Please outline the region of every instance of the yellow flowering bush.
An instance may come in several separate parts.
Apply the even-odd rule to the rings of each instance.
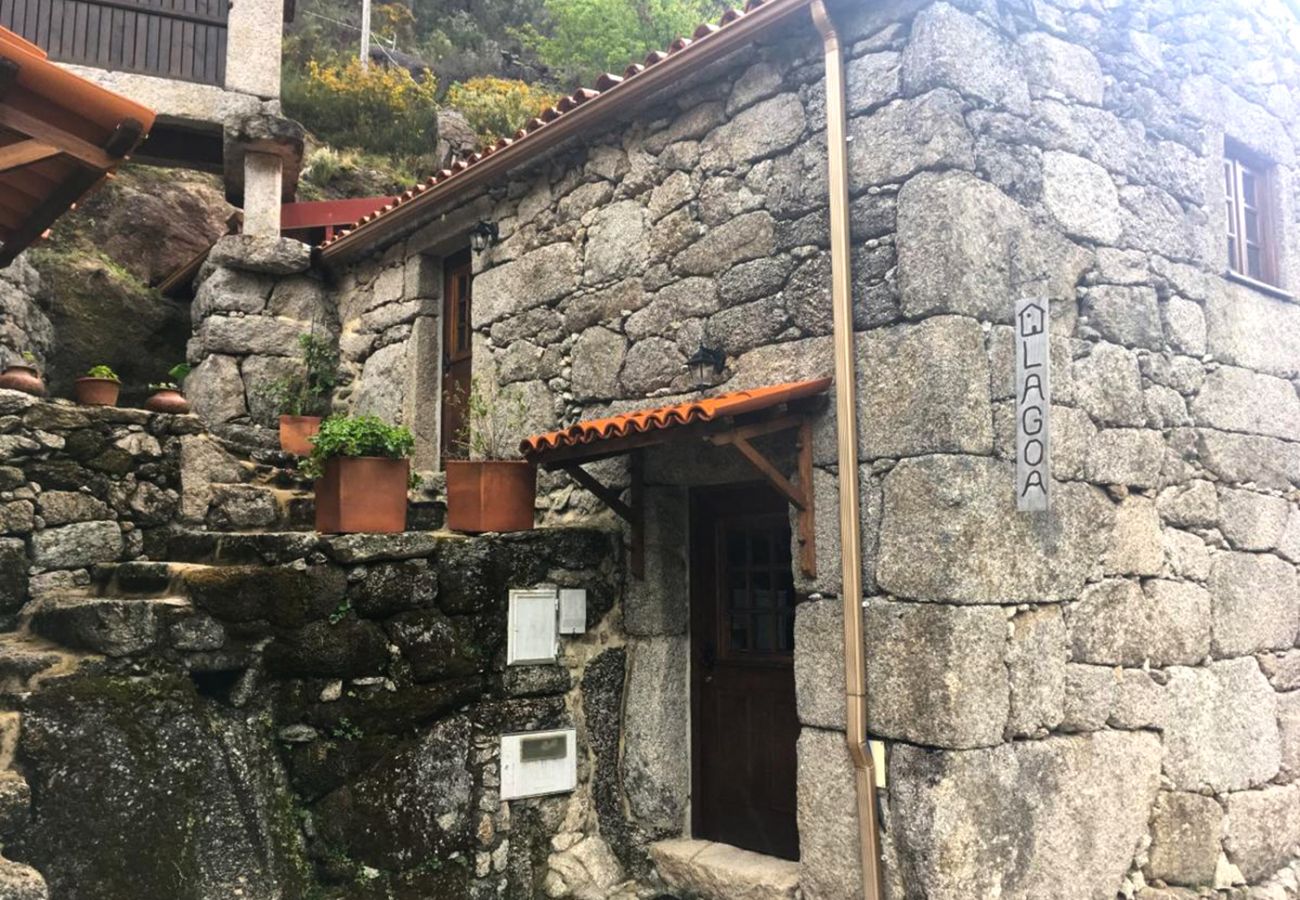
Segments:
[[[430,153],[436,140],[437,84],[430,72],[419,82],[404,68],[373,65],[364,70],[356,57],[337,64],[323,64],[311,59],[305,76],[289,79],[285,84],[284,105],[287,113],[334,146],[365,148],[371,152],[412,156]]]
[[[540,86],[521,81],[490,76],[484,76],[453,84],[448,90],[446,105],[462,113],[485,145],[489,144],[504,136],[511,136],[526,122],[556,102],[559,97]]]

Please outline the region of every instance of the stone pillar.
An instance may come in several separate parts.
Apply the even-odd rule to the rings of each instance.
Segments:
[[[244,155],[244,215],[243,230],[245,234],[274,238],[279,237],[283,173],[283,159],[275,153],[249,152]]]
[[[224,162],[227,199],[244,209],[244,233],[278,239],[280,231],[280,204],[294,197],[302,158],[305,132],[298,122],[269,114],[252,114],[228,120],[224,125]]]
[[[241,0],[231,5],[228,22],[225,90],[256,95],[264,99],[279,99],[280,93],[281,51],[284,12],[282,0]]]

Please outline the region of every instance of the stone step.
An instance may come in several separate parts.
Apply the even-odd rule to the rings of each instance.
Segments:
[[[89,651],[112,657],[128,656],[146,651],[157,644],[169,621],[184,615],[192,609],[188,601],[179,597],[132,598],[65,595],[45,598],[28,604],[23,611],[24,624],[31,633],[47,638],[66,648]]]
[[[207,529],[217,531],[301,531],[310,530],[314,525],[314,490],[246,484],[215,484],[210,486],[210,498],[205,521]]]
[[[799,895],[800,864],[796,862],[764,855],[711,841],[688,839],[672,839],[658,842],[650,846],[650,855],[662,880],[671,887],[704,900],[792,900]]]
[[[13,632],[0,636],[0,687],[5,693],[27,690],[37,676],[63,666],[69,657],[56,646],[36,636],[20,632]],[[6,748],[0,739],[0,764],[10,748]],[[10,723],[0,721],[0,734],[7,734]]]

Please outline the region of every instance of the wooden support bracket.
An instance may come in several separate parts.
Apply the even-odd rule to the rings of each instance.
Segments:
[[[801,571],[809,578],[816,578],[815,515],[812,482],[812,444],[810,419],[800,416],[788,416],[768,421],[740,427],[708,437],[708,441],[715,445],[733,445],[748,462],[774,486],[797,511],[797,536]],[[752,437],[798,428],[797,450],[798,454],[798,483],[793,483],[784,475],[750,442]]]
[[[0,147],[0,174],[60,154],[58,149],[34,139],[28,139]]]
[[[624,503],[618,492],[603,484],[574,461],[557,466],[565,471],[580,485],[593,494],[630,525],[631,541],[629,567],[632,575],[640,581],[645,577],[644,505],[644,462],[643,451],[637,450],[630,454],[631,482],[630,503]]]

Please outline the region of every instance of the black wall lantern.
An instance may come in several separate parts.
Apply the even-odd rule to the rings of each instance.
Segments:
[[[702,345],[687,359],[686,363],[695,378],[697,384],[704,385],[709,383],[710,369],[714,376],[721,374],[725,369],[726,359],[724,352],[719,348],[713,348]]]
[[[489,246],[496,243],[499,238],[499,228],[496,222],[479,221],[469,232],[471,247],[475,253],[481,253]]]

